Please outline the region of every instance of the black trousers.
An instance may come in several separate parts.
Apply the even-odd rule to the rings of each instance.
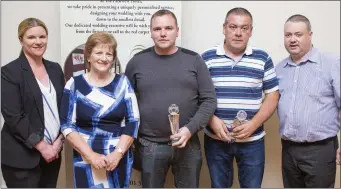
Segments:
[[[3,177],[6,183],[7,188],[56,188],[57,181],[61,162],[61,155],[59,158],[49,163],[46,162],[42,157],[38,166],[32,169],[26,169],[16,168],[1,164],[1,166]]]
[[[282,172],[283,184],[285,188],[334,188],[335,183],[336,169],[336,153],[338,146],[338,140],[336,136],[325,140],[309,143],[298,143],[286,140],[282,140]]]

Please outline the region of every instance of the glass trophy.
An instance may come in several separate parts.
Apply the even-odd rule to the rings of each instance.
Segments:
[[[228,124],[226,125],[229,132],[229,136],[232,138],[230,142],[235,142],[236,139],[232,136],[233,128],[237,127],[243,124],[248,120],[246,120],[247,116],[247,113],[243,110],[239,110],[237,113],[236,117],[235,118],[232,123],[233,124]]]
[[[174,134],[178,133],[179,129],[179,107],[175,104],[173,104],[169,106],[168,110],[169,114],[168,117],[170,124],[170,126],[172,134]],[[173,141],[172,139],[172,143],[174,143],[179,140],[178,139],[174,139]]]

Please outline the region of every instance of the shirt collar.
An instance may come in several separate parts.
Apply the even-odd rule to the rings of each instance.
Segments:
[[[222,43],[218,45],[217,48],[216,54],[219,55],[226,55],[226,53],[224,47],[224,43]],[[252,47],[248,45],[246,48],[245,52],[242,54],[251,55],[253,53],[253,49]]]
[[[314,47],[312,47],[310,51],[304,56],[300,63],[300,64],[305,63],[314,63],[318,64],[319,62],[319,56],[318,49]],[[293,62],[290,56],[288,58],[287,56],[286,63],[284,65],[285,68],[287,65],[297,66],[297,64]]]

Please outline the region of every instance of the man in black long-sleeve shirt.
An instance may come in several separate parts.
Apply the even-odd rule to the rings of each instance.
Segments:
[[[137,54],[129,61],[125,72],[133,86],[137,95],[141,120],[137,146],[138,156],[141,160],[142,187],[164,187],[165,178],[170,165],[172,166],[172,171],[174,175],[176,187],[185,187],[190,188],[199,187],[199,181],[202,159],[200,144],[197,132],[204,128],[213,114],[217,106],[215,91],[213,84],[206,65],[199,54],[183,48],[175,46],[175,42],[179,31],[175,15],[170,11],[166,10],[159,10],[151,17],[151,36],[155,45]],[[177,134],[172,135],[168,118],[168,107],[172,104],[176,104],[179,108],[180,120],[179,122],[180,128]],[[177,141],[171,145],[168,143],[173,139],[177,139]]]

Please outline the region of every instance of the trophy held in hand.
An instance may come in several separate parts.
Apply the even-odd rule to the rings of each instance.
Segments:
[[[247,113],[243,110],[239,110],[237,113],[236,117],[235,118],[232,123],[233,124],[227,125],[227,128],[229,132],[229,137],[230,135],[232,139],[231,142],[235,142],[236,139],[232,136],[233,128],[237,127],[243,124],[248,120],[246,120],[247,116]]]
[[[174,134],[178,133],[179,129],[179,107],[175,104],[173,104],[169,106],[168,110],[169,114],[168,116],[170,124],[170,126],[172,134]],[[172,140],[172,144],[178,141],[178,139],[176,140]]]

